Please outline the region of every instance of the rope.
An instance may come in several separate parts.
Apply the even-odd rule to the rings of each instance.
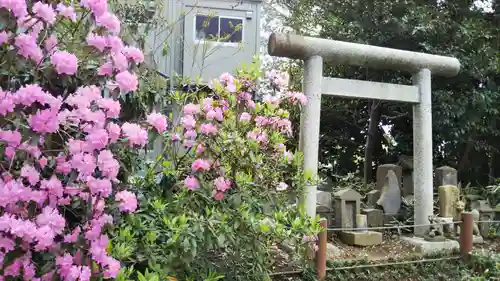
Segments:
[[[333,268],[328,268],[327,271],[344,270],[349,270],[361,268],[366,268],[381,267],[399,265],[403,265],[421,263],[433,262],[450,260],[454,260],[461,259],[461,257],[457,256],[458,257],[437,258],[431,259],[427,259],[411,261],[396,262],[390,263],[373,264],[367,265],[361,265],[345,267]]]
[[[290,275],[301,274],[305,271],[303,270],[298,270],[294,271],[290,271],[280,272],[270,273],[269,276],[273,276]]]
[[[392,229],[396,229],[411,228],[428,226],[439,225],[443,225],[458,224],[463,223],[460,221],[455,221],[451,222],[443,222],[431,224],[409,225],[401,225],[389,226],[377,227],[357,228],[327,228],[328,231],[350,231],[369,230],[377,230]]]

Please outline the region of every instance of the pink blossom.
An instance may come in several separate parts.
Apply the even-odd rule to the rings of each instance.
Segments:
[[[56,8],[60,15],[67,18],[73,20],[71,21],[76,21],[76,17],[77,17],[73,7],[64,5],[65,4],[59,3]]]
[[[214,180],[214,184],[217,190],[223,192],[224,192],[230,188],[231,186],[231,181],[223,177],[219,177]]]
[[[288,92],[288,97],[289,97],[292,104],[296,104],[298,103],[302,105],[306,105],[307,103],[307,98],[303,93],[297,92],[290,92],[289,94]]]
[[[132,60],[136,63],[142,63],[144,60],[144,55],[141,50],[135,47],[127,46],[128,47],[124,47],[122,51],[127,58]]]
[[[211,162],[209,160],[203,159],[196,159],[192,164],[191,169],[192,167],[192,171],[196,172],[201,171],[206,171],[210,170],[211,166]]]
[[[103,14],[96,17],[96,22],[98,26],[101,26],[107,29],[115,35],[118,35],[120,32],[120,22],[118,18],[113,14],[108,12],[103,13]]]
[[[1,31],[0,34],[0,45],[4,44],[4,43],[8,42],[9,38],[9,34],[5,31]]]
[[[87,44],[90,46],[94,47],[100,51],[103,52],[108,44],[107,41],[106,37],[101,36],[93,33],[89,33],[86,38]]]
[[[110,257],[109,257],[107,261],[107,268],[103,273],[104,278],[111,279],[113,279],[119,274],[120,270],[120,263],[116,260]]]
[[[214,101],[212,98],[207,98],[203,99],[202,103],[203,107],[203,111],[207,112],[213,109],[213,105]]]
[[[120,166],[119,162],[115,159],[112,152],[108,150],[104,150],[100,151],[98,156],[97,165],[102,174],[102,176],[106,177],[109,179],[114,180],[117,178],[119,171]]]
[[[50,52],[51,51],[55,48],[58,43],[57,37],[55,35],[51,35],[50,37],[45,40],[45,50]]]
[[[8,1],[4,0],[5,1],[0,1],[0,8],[4,8],[13,13],[15,17],[20,18],[21,18],[28,14],[27,9],[26,1],[24,0],[12,0]]]
[[[96,101],[98,107],[103,110],[106,111],[108,117],[111,118],[118,118],[120,113],[121,107],[120,102],[116,100],[108,98],[102,98]]]
[[[101,76],[109,76],[113,74],[113,64],[110,62],[106,62],[98,68],[98,75]]]
[[[194,130],[187,130],[184,135],[185,138],[188,139],[195,139],[197,136],[197,132]]]
[[[19,34],[15,39],[14,45],[18,48],[18,54],[28,59],[31,59],[37,63],[41,61],[43,57],[43,54],[41,50],[38,46],[36,40],[36,38],[27,34]]]
[[[56,15],[53,9],[50,5],[46,4],[44,4],[41,2],[37,2],[33,5],[32,9],[36,16],[42,19],[49,24],[53,24],[54,23],[56,19]]]
[[[208,123],[206,124],[204,124],[200,125],[200,130],[203,134],[208,135],[216,135],[218,130],[216,126],[212,124]]]
[[[111,55],[111,56],[115,69],[121,72],[127,70],[128,68],[128,61],[124,54],[118,52]]]
[[[136,91],[138,87],[138,80],[136,76],[128,71],[125,71],[118,73],[115,78],[119,88],[122,93],[128,93],[126,92]]]
[[[218,121],[223,121],[223,113],[221,109],[219,108],[214,108],[210,110],[206,113],[206,119],[209,120],[214,120],[214,119]]]
[[[15,99],[12,93],[6,92],[5,92],[0,89],[0,116],[4,116],[14,111],[15,105]]]
[[[148,133],[138,125],[127,122],[123,124],[121,128],[123,133],[128,140],[131,145],[137,145],[142,147],[143,146],[147,144],[148,138]]]
[[[75,169],[80,172],[83,176],[88,176],[92,175],[94,171],[97,166],[95,161],[95,157],[92,155],[88,153],[80,153],[74,155],[71,160],[71,167]]]
[[[119,138],[121,133],[121,129],[120,126],[114,123],[108,123],[107,128],[106,128],[108,132],[109,140],[110,143],[116,143]]]
[[[271,70],[271,71],[267,73],[267,75],[270,81],[272,86],[278,89],[283,89],[287,87],[289,82],[289,77],[288,73],[284,72],[280,72],[275,70]]]
[[[49,160],[45,157],[41,157],[38,162],[40,166],[42,169],[47,165],[48,161]]]
[[[40,133],[54,133],[58,130],[59,126],[58,112],[54,110],[48,109],[43,110],[39,110],[36,114],[30,116],[28,122],[33,131]]]
[[[78,66],[78,60],[76,56],[75,55],[65,51],[56,51],[51,57],[51,62],[55,67],[58,74],[62,74],[73,75],[76,73]]]
[[[160,133],[162,133],[166,130],[167,126],[167,117],[159,113],[153,112],[147,116],[147,122],[152,126]]]
[[[106,179],[90,179],[87,183],[87,185],[92,195],[100,195],[105,198],[109,197],[111,195],[112,189],[112,184],[110,180]]]
[[[43,208],[41,213],[36,217],[36,222],[39,227],[48,226],[52,229],[53,232],[57,234],[61,234],[63,231],[65,227],[66,222],[63,216],[61,216],[57,209],[55,209],[47,206]]]
[[[91,10],[96,17],[98,17],[102,15],[107,12],[107,0],[82,0],[81,3],[84,7],[91,9]]]
[[[185,127],[183,128],[189,129],[194,128],[196,125],[196,121],[194,117],[195,116],[189,115],[184,115],[181,119],[181,124]]]
[[[125,212],[134,212],[137,208],[137,201],[136,196],[132,193],[128,191],[119,191],[115,196],[115,201],[120,202],[119,207],[120,211]]]
[[[185,177],[184,184],[188,190],[195,190],[200,188],[200,185],[196,177],[192,176]]]
[[[0,129],[0,140],[5,141],[9,146],[16,147],[20,145],[22,139],[21,134],[17,131],[12,131],[8,130],[4,131]]]
[[[106,35],[106,43],[107,47],[111,48],[111,51],[114,52],[121,52],[124,47],[123,44],[122,40],[117,36],[108,35],[107,37]]]
[[[192,115],[199,114],[200,112],[200,106],[196,104],[190,103],[188,104],[186,104],[183,109],[184,114],[188,115]]]
[[[251,119],[251,115],[249,113],[245,112],[243,112],[240,116],[240,117],[239,121],[242,122],[249,122]]]
[[[196,144],[195,140],[185,139],[184,139],[182,143],[183,147],[187,148],[191,148],[192,147]]]
[[[94,130],[90,131],[86,138],[86,144],[91,151],[96,150],[104,149],[107,146],[109,137],[107,131],[104,129],[92,129]]]
[[[218,201],[221,201],[223,199],[224,195],[222,192],[218,192],[215,190],[213,190],[212,193],[213,198]]]

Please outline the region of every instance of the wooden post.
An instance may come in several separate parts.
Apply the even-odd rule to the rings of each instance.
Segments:
[[[471,212],[462,212],[461,217],[462,221],[460,231],[460,251],[461,255],[465,258],[467,258],[470,252],[472,252],[473,246],[473,216]]]
[[[326,219],[321,219],[320,224],[322,228],[321,232],[318,235],[318,250],[316,253],[316,266],[317,276],[318,280],[324,280],[326,277],[326,271],[327,249],[327,229],[328,225]]]

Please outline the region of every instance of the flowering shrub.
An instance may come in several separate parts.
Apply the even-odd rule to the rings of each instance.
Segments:
[[[120,262],[108,254],[109,240],[105,230],[119,211],[127,213],[135,211],[138,203],[134,194],[126,190],[119,178],[120,161],[114,154],[122,146],[140,148],[147,143],[148,131],[136,124],[126,123],[122,125],[117,122],[121,109],[118,97],[138,89],[138,80],[132,69],[144,59],[139,49],[124,44],[119,37],[120,22],[107,8],[106,0],[84,0],[71,6],[63,1],[50,1],[0,0],[0,149],[1,153],[0,206],[0,280],[97,280],[116,277],[120,271]],[[161,117],[155,116],[155,126]]]
[[[226,73],[209,83],[210,92],[198,92],[184,98],[189,101],[181,108],[181,117],[177,120],[171,120],[167,131],[159,135],[163,143],[163,151],[148,167],[142,176],[135,176],[133,185],[139,196],[141,209],[132,216],[127,217],[116,230],[112,251],[115,256],[142,271],[149,266],[164,276],[170,274],[181,280],[202,280],[210,273],[216,272],[224,276],[226,280],[267,280],[267,273],[275,266],[270,250],[273,245],[285,241],[295,247],[302,254],[319,229],[316,219],[310,219],[289,202],[300,192],[307,179],[301,170],[302,154],[288,150],[285,143],[292,137],[291,125],[288,108],[298,107],[307,102],[303,94],[283,89],[284,79],[274,79],[281,95],[264,95],[261,102],[254,102],[256,80],[261,75],[257,70],[240,70],[236,77]],[[159,133],[165,130],[165,120],[153,112],[147,120]]]

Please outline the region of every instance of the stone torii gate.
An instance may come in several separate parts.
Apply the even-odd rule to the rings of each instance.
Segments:
[[[304,71],[303,90],[308,99],[308,103],[304,108],[301,118],[299,147],[304,154],[304,169],[316,177],[318,169],[319,131],[320,121],[321,99],[322,94],[351,98],[365,98],[392,101],[408,102],[413,104],[414,160],[414,168],[415,224],[427,224],[429,216],[433,215],[433,159],[432,136],[431,81],[431,74],[447,77],[455,76],[460,71],[460,62],[455,58],[359,44],[288,34],[274,33],[269,38],[268,51],[271,56],[283,57],[304,60]],[[355,80],[323,77],[323,61],[340,65],[351,65],[377,69],[398,70],[412,74],[413,86]],[[302,199],[307,213],[312,216],[316,216],[316,198],[317,182],[313,186],[308,186]],[[423,236],[428,228],[415,228],[415,235]]]

